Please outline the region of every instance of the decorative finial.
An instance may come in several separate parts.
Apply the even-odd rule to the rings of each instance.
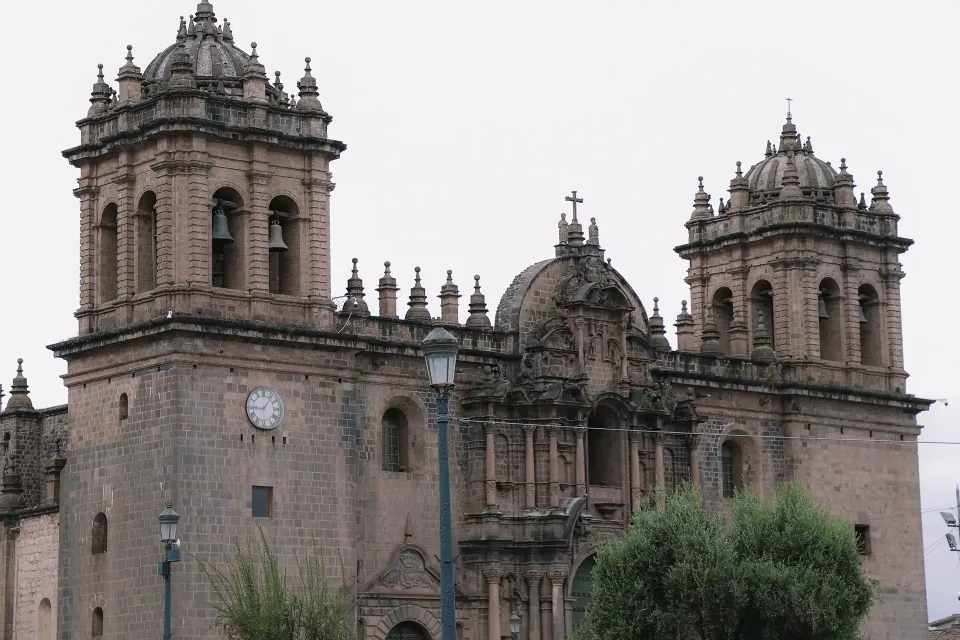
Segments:
[[[877,172],[878,178],[878,185],[883,185],[882,176],[883,173],[882,170],[878,170]]]
[[[842,173],[846,173],[847,171],[846,159],[845,158],[841,158],[840,172]]]
[[[322,111],[322,106],[318,98],[319,92],[317,83],[311,72],[311,58],[306,56],[305,61],[306,65],[304,75],[298,84],[300,100],[296,104],[297,109],[304,110]]]
[[[451,284],[453,283],[452,278],[452,270],[447,270],[447,278],[446,282]]]
[[[865,196],[864,192],[861,192],[861,194],[860,199],[858,204],[858,208],[862,210],[866,210],[868,208],[865,200]]]
[[[348,313],[360,317],[365,317],[369,315],[369,309],[365,299],[363,282],[358,273],[358,258],[352,258],[352,273],[347,283],[346,295],[348,302],[343,308],[342,313]]]
[[[742,173],[742,164],[739,160],[736,163],[737,170],[736,168],[736,176],[737,178],[741,178],[743,174]]]
[[[659,312],[659,308],[658,303],[659,303],[659,299],[658,297],[654,297],[654,313],[658,313]]]
[[[480,275],[476,275],[474,276],[475,284],[475,293],[480,293]]]
[[[385,261],[384,264],[385,269],[384,276],[386,277],[390,277],[391,275],[391,262],[389,261]]]
[[[28,383],[23,374],[23,358],[17,359],[17,374],[12,383],[10,391],[10,398],[6,406],[5,411],[18,410],[33,410],[32,402],[29,396]]]
[[[418,287],[421,283],[421,279],[420,277],[421,269],[418,265],[415,268],[415,282]]]
[[[812,145],[811,137],[807,135],[806,139],[806,143],[804,147],[804,151],[807,153],[813,154],[814,151]]]
[[[98,81],[102,83],[104,80],[103,67],[105,66],[101,63],[99,64],[98,65]]]
[[[358,275],[358,258],[353,258],[352,261],[353,266],[352,269],[352,273],[353,277],[357,277]]]
[[[405,320],[416,320],[430,322],[432,318],[427,307],[427,298],[425,289],[422,287],[420,275],[421,269],[418,265],[415,269],[415,283],[410,292],[410,296],[408,304],[409,308],[405,315]]]
[[[311,61],[311,57],[307,56],[309,57],[305,57],[305,64],[306,62],[305,72],[309,75],[311,71],[311,67],[310,65]]]
[[[177,40],[179,41],[187,36],[187,26],[185,21],[184,16],[180,16],[180,22],[177,35]]]
[[[23,370],[22,365],[24,361],[22,358],[18,358],[17,363],[18,363],[17,372],[17,376],[19,377],[23,377]]]
[[[769,364],[776,360],[776,354],[772,346],[772,341],[766,327],[763,311],[759,309],[758,314],[758,325],[754,334],[753,347],[750,358],[762,364]]]
[[[683,315],[688,313],[687,304],[688,304],[686,300],[682,300],[681,307],[682,305],[682,311]]]
[[[258,56],[256,49],[257,49],[257,44],[254,40],[254,42],[251,42],[251,58],[255,61],[257,60]]]
[[[189,36],[194,36],[196,33],[194,22],[194,15],[191,14],[189,17],[186,35]]]
[[[768,140],[766,144],[765,154],[766,158],[772,156],[774,152],[772,148],[772,145],[770,140]]]
[[[889,192],[882,178],[883,171],[877,171],[878,178],[877,185],[871,189],[872,199],[869,210],[876,213],[894,213],[889,201]]]
[[[698,176],[698,180],[699,184],[698,189],[699,187],[699,192],[704,192],[703,176]]]
[[[134,58],[134,57],[132,53],[133,46],[128,44],[127,47],[127,54],[126,59],[127,63],[132,65]]]
[[[232,28],[229,19],[225,18],[223,27],[222,32],[223,39],[229,41],[233,40]]]
[[[651,338],[651,345],[657,351],[668,352],[671,348],[669,342],[666,337],[666,331],[664,321],[660,313],[658,297],[653,297],[654,303],[653,312],[650,318],[649,323]]]
[[[465,326],[472,328],[483,329],[491,329],[492,325],[489,318],[484,296],[481,291],[480,282],[480,275],[474,275],[475,284],[474,293],[470,296],[469,311],[469,316],[466,321]]]

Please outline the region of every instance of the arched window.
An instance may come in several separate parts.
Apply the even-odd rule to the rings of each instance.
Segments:
[[[723,497],[732,498],[735,494],[735,492],[743,489],[743,466],[742,451],[739,445],[731,440],[727,440],[721,446],[721,461],[722,493]]]
[[[302,223],[296,203],[288,196],[278,196],[272,200],[269,207],[270,213],[269,227],[270,239],[269,274],[269,289],[271,293],[296,296],[302,295],[300,262],[301,250],[301,230]]]
[[[409,471],[409,443],[408,422],[405,414],[397,408],[391,408],[385,412],[382,418],[382,467],[384,471],[399,472]]]
[[[669,493],[674,492],[677,488],[677,477],[676,460],[674,452],[668,448],[663,448],[665,490]]]
[[[572,596],[574,600],[572,613],[573,621],[573,631],[577,631],[584,619],[586,614],[586,610],[591,598],[591,575],[596,563],[596,556],[591,555],[582,562],[578,568],[575,574],[572,585]]]
[[[713,310],[714,320],[720,333],[720,345],[724,353],[730,354],[730,345],[729,328],[734,317],[733,296],[730,288],[722,287],[716,291],[713,297]]]
[[[117,299],[118,287],[117,221],[118,208],[116,204],[110,203],[104,210],[98,226],[97,247],[99,256],[98,275],[98,281],[99,303],[105,303]]]
[[[119,400],[119,419],[122,421],[128,418],[128,397],[126,393],[121,393]]]
[[[825,278],[821,282],[818,288],[818,312],[819,322],[820,356],[822,360],[841,362],[844,361],[842,343],[843,310],[839,287],[833,279]]]
[[[103,637],[104,617],[102,608],[98,607],[93,610],[92,623],[92,637]]]
[[[211,262],[212,286],[222,288],[243,289],[245,285],[245,263],[244,248],[246,243],[244,205],[242,198],[238,192],[228,187],[222,187],[214,193],[211,211]]]
[[[37,627],[38,631],[37,636],[37,640],[53,640],[52,610],[50,600],[44,597],[40,603],[38,609],[38,623]]]
[[[858,291],[859,305],[859,320],[861,351],[861,363],[868,366],[883,366],[883,322],[879,297],[876,291],[872,286],[866,284],[859,287]]]
[[[751,291],[750,301],[751,305],[751,320],[750,325],[751,335],[756,332],[760,312],[762,312],[767,329],[772,342],[771,346],[776,350],[776,341],[775,334],[776,320],[774,312],[774,298],[772,286],[766,280],[760,280],[753,287]]]
[[[108,524],[105,514],[101,512],[96,515],[93,522],[92,531],[92,541],[91,546],[92,554],[101,554],[106,553],[107,549],[108,533]]]
[[[393,627],[387,635],[386,640],[429,640],[429,634],[417,623],[410,621],[405,621]]]
[[[158,229],[156,211],[157,197],[151,190],[142,195],[137,207],[135,231],[136,235],[135,242],[136,249],[135,282],[136,293],[142,293],[154,289],[157,284],[158,242]]]
[[[619,417],[613,409],[605,406],[599,406],[593,412],[588,420],[587,442],[588,484],[595,486],[621,486],[621,453],[623,449],[621,442],[622,438],[621,426]]]

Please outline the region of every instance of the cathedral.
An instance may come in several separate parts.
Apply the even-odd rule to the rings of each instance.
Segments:
[[[173,636],[184,639],[216,638],[214,594],[198,560],[221,567],[261,527],[287,567],[319,544],[332,582],[346,584],[357,640],[440,640],[437,395],[430,387],[420,343],[435,326],[444,326],[460,343],[450,436],[457,637],[463,640],[510,639],[510,618],[520,617],[520,640],[567,640],[584,615],[597,545],[626,531],[634,509],[688,481],[698,487],[711,508],[722,512],[741,488],[769,497],[785,481],[799,481],[855,531],[864,566],[883,591],[863,631],[870,640],[919,640],[927,634],[915,417],[932,403],[907,393],[902,344],[899,255],[908,249],[880,171],[867,199],[842,158],[837,166],[819,157],[788,115],[778,137],[749,168],[737,161],[728,196],[714,204],[700,181],[677,255],[688,262],[689,298],[674,321],[677,344],[670,343],[656,298],[648,308],[605,255],[596,221],[583,219],[576,191],[569,196],[553,247],[530,247],[544,259],[520,269],[493,311],[475,275],[463,315],[460,289],[448,271],[436,316],[418,274],[393,273],[388,262],[373,288],[356,263],[345,287],[330,280],[332,165],[348,147],[334,136],[308,59],[295,91],[267,74],[253,43],[247,53],[207,1],[188,19],[181,18],[174,42],[140,69],[130,48],[113,84],[100,66],[77,145],[62,154],[79,171],[80,285],[77,334],[49,347],[67,366],[68,405],[41,409],[29,399],[28,363],[19,362],[2,411],[0,622],[3,640],[140,639],[161,634],[163,594],[157,516],[168,503],[179,513],[182,560],[173,567]]]

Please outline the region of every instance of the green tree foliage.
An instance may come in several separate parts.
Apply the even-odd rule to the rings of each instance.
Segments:
[[[813,503],[803,486],[784,485],[769,503],[746,492],[734,498],[730,521],[705,509],[701,496],[690,486],[666,497],[664,510],[651,505],[637,511],[627,535],[601,545],[592,575],[591,601],[577,638],[590,640],[857,640],[860,626],[877,596],[876,584],[862,570],[854,532],[849,523]]]
[[[347,640],[351,637],[349,619],[352,609],[346,598],[345,571],[340,570],[344,581],[339,589],[331,587],[327,580],[322,556],[317,549],[299,565],[298,580],[291,585],[261,529],[256,551],[238,543],[234,557],[223,571],[198,560],[220,602],[213,604],[217,612],[216,624],[226,640]]]

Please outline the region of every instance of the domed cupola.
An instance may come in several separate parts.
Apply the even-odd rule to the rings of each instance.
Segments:
[[[235,45],[230,21],[226,20],[220,27],[211,2],[200,2],[194,15],[187,21],[181,16],[176,41],[155,57],[144,70],[144,83],[148,85],[163,85],[170,79],[174,62],[181,46],[191,61],[198,88],[221,91],[228,94],[243,96],[242,81],[245,67],[251,56]],[[267,94],[275,95],[279,92],[268,83]]]
[[[799,186],[804,197],[809,197],[826,202],[834,202],[833,187],[837,172],[829,163],[815,157],[810,136],[803,143],[789,113],[783,127],[778,146],[774,146],[768,140],[764,159],[750,168],[744,176],[749,188],[749,204],[759,204],[779,198],[785,172],[788,170],[789,161],[791,156],[800,181]]]

